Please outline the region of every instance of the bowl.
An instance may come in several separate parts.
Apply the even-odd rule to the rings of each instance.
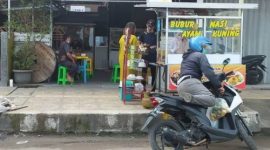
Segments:
[[[145,62],[139,62],[138,65],[139,68],[145,68],[146,66]]]
[[[141,76],[136,76],[136,80],[142,80],[145,79]]]
[[[127,80],[136,80],[136,76],[134,74],[130,74],[127,76]]]

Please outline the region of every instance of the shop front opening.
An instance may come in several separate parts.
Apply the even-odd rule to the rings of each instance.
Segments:
[[[72,39],[71,46],[75,53],[78,55],[86,56],[92,59],[93,67],[93,78],[90,79],[90,82],[97,81],[111,81],[113,66],[118,63],[119,39],[123,33],[123,29],[126,23],[131,21],[135,22],[137,29],[136,36],[138,36],[144,32],[147,19],[156,19],[156,15],[155,12],[147,11],[143,8],[135,8],[133,2],[113,2],[109,3],[103,2],[87,2],[81,3],[69,1],[70,2],[62,2],[62,6],[66,11],[60,10],[54,12],[53,23],[53,49],[58,53],[63,36],[66,34],[70,35]],[[52,81],[57,79],[57,75],[56,71]],[[107,78],[103,78],[105,74]]]

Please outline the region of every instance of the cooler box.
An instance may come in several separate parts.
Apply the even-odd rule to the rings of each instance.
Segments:
[[[131,93],[134,89],[133,81],[126,81],[126,92],[129,94],[126,94],[126,101],[131,101],[133,98],[133,94]],[[123,89],[122,88],[122,84],[120,81],[119,88],[119,96],[121,100],[123,100],[122,95]]]

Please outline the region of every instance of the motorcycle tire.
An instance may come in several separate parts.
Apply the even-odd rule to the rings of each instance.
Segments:
[[[236,125],[239,133],[240,139],[241,139],[246,143],[250,150],[257,150],[257,148],[256,144],[251,135],[249,135],[248,130],[247,131],[246,127],[242,121],[239,117],[236,117]]]
[[[174,120],[168,120],[164,121],[161,121],[148,128],[148,138],[151,145],[152,150],[166,150],[161,147],[163,146],[159,146],[157,142],[158,134],[157,136],[159,129],[160,131],[163,127],[167,127],[174,130],[178,132],[180,132],[184,130],[183,127],[182,127]],[[182,145],[177,145],[175,150],[184,150],[184,146]]]
[[[252,70],[248,70],[247,73],[247,84],[253,85],[260,84],[258,83],[262,82],[263,78],[264,74],[263,76],[263,71],[257,68],[257,69]]]

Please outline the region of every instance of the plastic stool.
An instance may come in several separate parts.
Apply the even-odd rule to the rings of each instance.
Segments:
[[[118,64],[114,64],[116,65],[113,65],[112,77],[112,81],[115,83],[120,80],[120,65]]]
[[[79,66],[79,70],[82,75],[83,79],[83,82],[86,83],[87,81],[87,60],[82,60],[82,64]]]
[[[88,78],[91,78],[93,75],[93,66],[92,59],[90,58],[88,59],[87,60],[87,74]]]
[[[67,78],[67,67],[61,66],[59,66],[58,69],[58,78],[57,83],[59,84],[66,85],[68,81]]]

